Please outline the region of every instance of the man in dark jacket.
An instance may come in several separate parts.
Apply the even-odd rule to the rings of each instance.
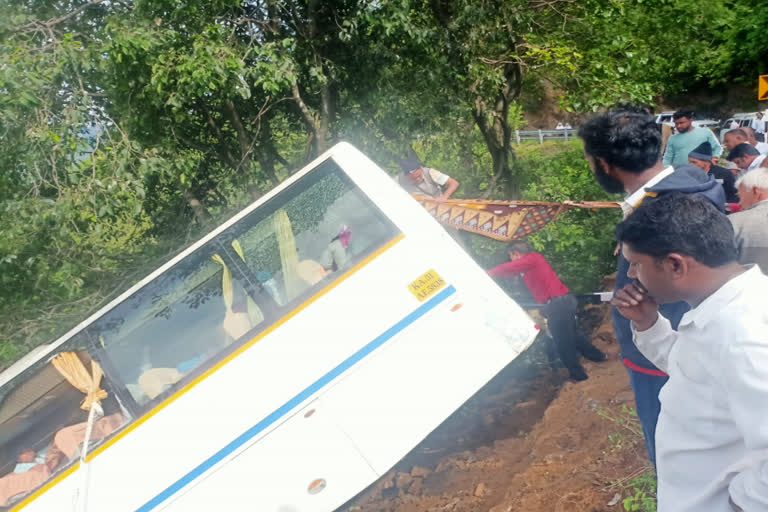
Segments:
[[[688,154],[688,160],[689,164],[698,167],[714,178],[723,187],[727,203],[739,203],[739,196],[736,187],[736,177],[727,169],[714,164],[712,160],[712,151],[709,142],[704,142]]]
[[[713,178],[696,167],[685,165],[665,167],[659,159],[661,139],[652,116],[632,109],[603,112],[580,127],[579,136],[583,139],[585,156],[598,182],[610,193],[627,193],[622,208],[625,218],[645,200],[674,191],[691,194],[700,194],[712,202],[720,211],[724,211],[725,197],[723,189]],[[655,465],[655,429],[660,407],[658,394],[668,377],[641,354],[634,344],[630,323],[613,307],[612,316],[614,329],[620,346],[622,360],[627,369],[635,396],[638,417],[642,426],[650,459]],[[668,318],[675,329],[689,307],[685,302],[663,305],[660,312]],[[632,280],[627,275],[629,264],[619,250],[616,289],[621,289]]]

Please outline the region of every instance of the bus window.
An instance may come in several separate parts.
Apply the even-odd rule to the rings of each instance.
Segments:
[[[225,247],[217,251],[212,247],[195,253],[182,261],[141,289],[94,324],[90,332],[103,346],[111,367],[139,405],[146,404],[181,382],[182,378],[263,322],[263,312],[246,292],[246,285],[232,274],[232,259]]]
[[[275,321],[302,300],[392,238],[397,233],[392,225],[351,182],[331,160],[307,175],[142,288],[95,323],[91,330],[92,336],[103,345],[109,363],[139,407],[160,400]]]
[[[88,446],[89,451],[121,427],[130,418],[118,402],[113,389],[105,377],[98,378],[99,370],[94,372],[85,335],[81,334],[64,344],[51,356],[40,360],[13,378],[3,386],[0,398],[0,507],[7,507],[22,499],[32,491],[79,459],[85,439],[88,415],[88,406],[83,389],[91,381],[97,384],[101,392],[97,394],[104,415],[94,421]]]
[[[242,258],[249,270],[259,276],[279,304],[294,303],[331,280],[392,238],[398,231],[346,176],[332,160],[328,160],[277,197],[235,225],[222,235],[224,240],[235,240],[242,250]]]

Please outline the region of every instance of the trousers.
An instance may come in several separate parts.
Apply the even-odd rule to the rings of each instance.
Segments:
[[[631,368],[627,367],[631,386],[634,392],[636,405],[637,416],[641,424],[645,440],[646,447],[650,460],[655,467],[656,463],[655,454],[655,434],[657,422],[660,411],[660,405],[659,394],[662,388],[667,381],[669,377],[653,375],[637,371]]]
[[[583,380],[587,378],[586,372],[579,361],[579,354],[593,361],[601,361],[605,360],[605,354],[592,344],[589,338],[578,323],[577,314],[577,300],[572,294],[568,293],[560,296],[551,298],[543,310],[551,334],[556,346],[559,357],[568,370],[572,378],[576,380]]]

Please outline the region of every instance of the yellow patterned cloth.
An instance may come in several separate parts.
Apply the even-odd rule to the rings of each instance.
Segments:
[[[428,196],[413,195],[415,199],[442,224],[502,241],[509,241],[526,236],[540,229],[553,220],[564,211],[571,208],[619,208],[619,204],[614,202],[566,202],[562,203],[535,201],[496,201],[473,199],[452,199],[441,203]]]

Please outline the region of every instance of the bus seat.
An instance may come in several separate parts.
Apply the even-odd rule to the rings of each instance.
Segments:
[[[141,389],[150,399],[154,399],[166,389],[180,380],[183,375],[175,368],[150,368],[141,374],[138,379],[138,384]]]
[[[299,262],[296,267],[296,271],[299,276],[303,280],[310,286],[312,286],[320,282],[327,273],[321,264],[316,261],[308,259],[306,259]]]
[[[45,464],[39,464],[23,473],[10,473],[0,478],[0,506],[4,507],[9,506],[20,499],[27,493],[44,483],[51,476],[50,472]]]
[[[235,340],[237,340],[252,328],[251,321],[248,314],[243,312],[234,312],[230,309],[227,309],[223,323],[223,327],[227,334]]]

